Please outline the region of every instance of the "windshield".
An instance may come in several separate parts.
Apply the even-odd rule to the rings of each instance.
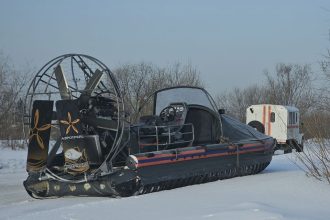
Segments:
[[[157,116],[161,111],[163,109],[172,103],[184,102],[188,105],[191,104],[195,104],[205,106],[215,111],[217,111],[216,107],[212,99],[208,93],[203,89],[195,87],[174,87],[176,88],[172,88],[158,91],[155,95],[155,110],[154,112]]]

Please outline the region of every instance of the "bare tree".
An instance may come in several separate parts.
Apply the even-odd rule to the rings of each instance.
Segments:
[[[265,99],[264,95],[265,91],[265,88],[255,85],[254,85],[247,88],[242,89],[238,88],[233,89],[232,91],[221,94],[216,96],[216,100],[218,105],[221,108],[226,109],[227,113],[244,122],[245,122],[246,115],[246,111],[247,107],[254,104],[258,104],[263,103]]]
[[[181,63],[177,63],[172,66],[165,68],[161,68],[149,63],[142,63],[136,64],[126,64],[114,70],[114,73],[120,85],[121,90],[123,94],[127,110],[130,113],[132,121],[136,121],[139,117],[141,113],[145,114],[148,112],[141,112],[141,108],[149,96],[155,92],[155,91],[166,87],[183,85],[190,86],[202,86],[202,83],[199,77],[199,73],[191,64],[183,65]],[[143,110],[147,111],[151,109],[151,105],[143,109]]]
[[[322,181],[327,181],[330,185],[330,144],[329,140],[330,136],[330,130],[329,126],[330,122],[330,85],[330,51],[328,51],[328,55],[324,57],[326,58],[321,62],[322,76],[321,80],[324,84],[320,86],[322,87],[317,89],[317,102],[314,104],[318,107],[315,111],[311,112],[305,116],[304,125],[305,129],[304,133],[307,138],[311,138],[312,142],[311,146],[305,150],[300,154],[296,155],[300,163],[300,167],[305,171],[307,175],[315,178]]]
[[[1,53],[0,54],[0,112],[0,139],[13,139],[22,138],[22,114],[23,110],[22,93],[30,76],[30,71],[26,70],[24,72],[16,70],[14,66],[10,65],[10,59]]]
[[[132,65],[128,64],[121,67],[117,68],[114,72],[119,83],[124,99],[124,100],[129,112],[138,112],[140,106],[143,101],[147,96],[147,89],[151,89],[149,85],[151,80],[151,76],[154,72],[154,68],[151,64],[141,63],[136,65]]]
[[[165,69],[166,77],[168,86],[194,86],[203,87],[203,83],[200,78],[199,75],[199,71],[189,63],[187,64],[182,64],[178,62],[171,66],[169,68]]]
[[[299,109],[302,116],[314,107],[316,105],[314,104],[315,98],[314,91],[312,86],[313,76],[310,65],[286,64],[281,63],[276,66],[276,70],[275,74],[271,75],[267,70],[265,73],[267,84],[267,99],[268,103],[274,104],[287,105],[291,105],[295,106]]]
[[[323,84],[321,88],[318,92],[319,92],[318,96],[319,100],[319,107],[323,110],[330,111],[330,50],[328,50],[328,55],[325,56],[323,61],[321,61],[321,69],[323,74],[322,75],[322,79]]]
[[[265,103],[270,104],[289,105],[293,105],[299,108],[302,115],[309,111],[315,107],[315,97],[312,85],[313,78],[311,69],[309,65],[303,65],[283,64],[277,64],[275,74],[271,74],[267,71],[265,71],[266,81],[263,86],[256,85],[241,89],[240,88],[236,88],[229,92],[224,93],[217,96],[217,101],[221,108],[225,108],[228,113],[243,121],[245,121],[246,108],[251,105]]]

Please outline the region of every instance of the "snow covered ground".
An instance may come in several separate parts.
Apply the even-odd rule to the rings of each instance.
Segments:
[[[326,183],[309,178],[293,164],[294,157],[292,154],[274,156],[270,165],[263,173],[256,175],[236,178],[198,185],[191,186],[139,196],[119,199],[110,198],[84,197],[74,198],[74,197],[54,199],[38,200],[30,198],[24,190],[22,183],[26,176],[25,168],[26,150],[15,151],[0,148],[0,219],[87,219],[140,219],[149,220],[169,219],[173,220],[180,219],[203,219],[207,220],[218,219],[232,220],[243,219],[251,220],[304,219],[315,220],[322,219],[326,220],[330,219],[330,186]]]

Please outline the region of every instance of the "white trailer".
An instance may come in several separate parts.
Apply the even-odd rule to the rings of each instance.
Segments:
[[[277,143],[275,150],[280,149],[284,150],[284,154],[290,152],[294,149],[300,153],[303,149],[303,134],[300,133],[299,128],[300,123],[299,120],[299,111],[296,107],[290,106],[277,105],[265,104],[260,104],[258,105],[253,105],[248,107],[246,111],[246,123],[256,129],[260,132],[265,134],[271,136],[276,139]]]

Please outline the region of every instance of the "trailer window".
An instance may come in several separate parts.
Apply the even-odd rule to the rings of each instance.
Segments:
[[[289,125],[296,124],[298,120],[298,116],[297,112],[289,112]]]
[[[270,120],[272,123],[275,122],[275,114],[276,113],[272,112],[271,111]]]
[[[291,112],[289,112],[289,125],[292,125],[293,123],[293,119],[292,121],[293,117],[293,113]]]

